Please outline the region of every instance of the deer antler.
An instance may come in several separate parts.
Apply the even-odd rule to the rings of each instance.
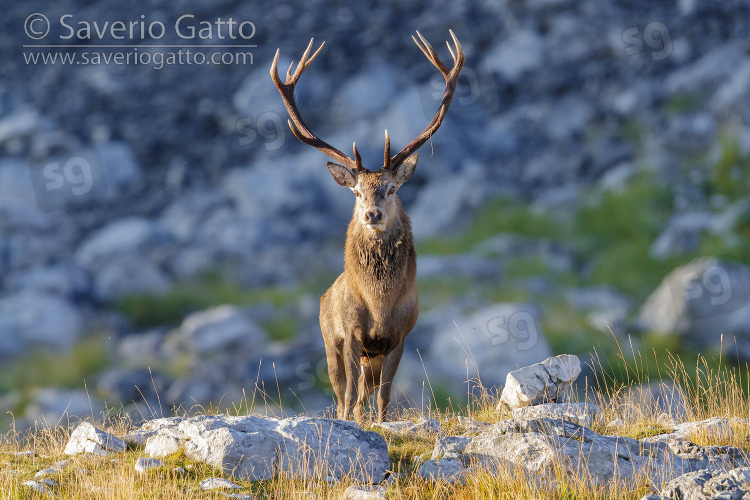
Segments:
[[[453,32],[449,30],[456,50],[455,55],[448,41],[446,43],[453,60],[453,66],[450,70],[439,58],[433,48],[417,30],[418,39],[412,36],[415,43],[430,61],[442,74],[446,82],[446,88],[438,112],[423,132],[396,155],[390,158],[390,141],[386,130],[385,137],[384,169],[393,170],[424,144],[437,130],[440,126],[451,102],[456,88],[458,77],[464,63],[465,57],[461,44]]]
[[[294,88],[303,72],[307,69],[319,54],[326,42],[321,43],[320,47],[309,57],[313,44],[312,38],[294,72],[291,72],[295,62],[292,62],[286,74],[286,80],[283,84],[279,77],[277,69],[280,49],[277,49],[270,72],[273,81],[280,93],[291,119],[287,121],[293,134],[302,142],[314,147],[333,159],[355,172],[363,170],[361,156],[359,155],[355,142],[353,146],[354,160],[340,151],[314,135],[304,122],[298,110],[294,97]]]
[[[320,53],[325,42],[310,56],[313,45],[312,38],[293,74],[294,61],[290,66],[286,75],[286,80],[283,84],[278,74],[279,48],[275,54],[270,73],[275,85],[280,93],[291,119],[288,123],[293,134],[301,141],[316,148],[328,156],[355,172],[365,170],[355,142],[353,146],[353,159],[314,135],[305,124],[297,108],[294,96],[294,88],[300,77]],[[433,48],[417,30],[418,39],[411,36],[419,48],[445,78],[446,88],[438,112],[423,132],[396,155],[390,157],[390,140],[386,129],[385,136],[384,169],[393,170],[427,141],[441,125],[455,92],[457,81],[465,59],[461,44],[453,32],[449,30],[455,46],[455,54],[448,42],[446,43],[453,59],[453,66],[450,70],[439,58]]]

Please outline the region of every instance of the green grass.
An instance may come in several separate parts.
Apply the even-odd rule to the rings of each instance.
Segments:
[[[0,394],[12,390],[27,391],[36,387],[53,386],[64,388],[80,387],[82,382],[98,371],[108,366],[110,362],[109,340],[102,336],[87,338],[80,341],[67,353],[56,352],[40,349],[4,362],[3,368],[0,372]]]
[[[727,131],[721,133],[719,139],[721,150],[718,160],[710,169],[706,188],[709,195],[718,195],[723,196],[730,202],[745,198],[750,188],[750,155],[742,153],[739,140],[735,138]]]
[[[193,283],[181,283],[174,286],[168,293],[161,296],[135,295],[124,297],[117,305],[117,309],[126,316],[138,327],[179,324],[187,314],[224,304],[247,305],[267,302],[277,306],[282,305],[298,298],[302,292],[297,289],[287,289],[275,287],[249,290],[239,285],[216,278],[209,278]]]
[[[678,114],[700,110],[704,104],[704,100],[699,92],[689,92],[676,95],[665,103],[665,108],[669,113]]]
[[[535,238],[547,238],[560,239],[563,235],[560,224],[548,213],[536,211],[519,199],[503,198],[492,200],[476,215],[469,228],[459,236],[451,238],[435,238],[417,243],[416,248],[418,254],[438,254],[445,255],[465,252],[474,250],[477,245],[491,236],[501,233],[510,233]]]

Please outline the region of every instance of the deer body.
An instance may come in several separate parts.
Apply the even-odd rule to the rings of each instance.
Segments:
[[[355,143],[353,159],[315,136],[304,123],[294,101],[294,88],[301,75],[319,54],[323,44],[311,57],[312,39],[294,72],[290,66],[284,83],[278,76],[278,50],[271,68],[271,76],[280,93],[291,118],[289,125],[295,136],[303,142],[313,146],[340,163],[327,162],[327,167],[337,183],[352,190],[356,198],[353,216],[347,231],[343,272],[321,298],[320,323],[325,345],[329,376],[337,399],[337,417],[343,419],[354,419],[362,425],[365,401],[378,389],[378,422],[385,420],[390,402],[391,386],[403,352],[405,338],[415,324],[418,316],[418,301],[416,281],[416,258],[410,222],[396,193],[402,184],[412,178],[418,159],[415,151],[428,140],[441,124],[452,98],[464,59],[463,49],[451,31],[456,53],[448,45],[454,64],[452,68],[446,67],[426,40],[418,33],[421,43],[413,37],[415,42],[446,80],[446,89],[438,112],[424,131],[396,155],[390,156],[390,140],[386,130],[383,168],[373,171],[364,168]]]
[[[353,188],[358,195],[353,216],[348,228],[345,252],[345,269],[321,299],[320,322],[326,348],[329,375],[338,401],[337,417],[348,420],[353,409],[354,420],[361,421],[365,401],[378,388],[379,422],[385,418],[390,401],[391,384],[403,352],[404,340],[416,322],[418,314],[418,299],[416,283],[416,258],[410,222],[396,194],[397,185],[405,181],[398,174],[407,170],[409,178],[416,163],[416,154],[414,160],[404,163],[395,176],[386,172],[360,173]],[[376,220],[380,226],[376,229],[370,221]],[[379,218],[371,215],[380,211]]]

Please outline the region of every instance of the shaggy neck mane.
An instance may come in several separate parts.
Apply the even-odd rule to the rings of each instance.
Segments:
[[[413,241],[410,222],[403,210],[399,210],[398,216],[384,233],[367,229],[354,218],[350,224],[347,235],[347,243],[345,255],[345,266],[353,271],[357,281],[372,292],[385,292],[392,289],[402,283],[402,276],[409,261],[408,256],[414,252]]]

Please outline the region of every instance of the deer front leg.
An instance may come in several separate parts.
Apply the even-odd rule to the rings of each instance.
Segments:
[[[360,364],[362,349],[362,344],[355,336],[350,334],[346,337],[344,348],[344,363],[346,378],[346,388],[344,400],[344,413],[343,420],[349,420],[353,416],[356,422],[361,425],[363,421],[361,411],[357,412],[358,388],[357,389],[360,372]]]
[[[383,356],[381,378],[380,388],[378,394],[378,422],[381,423],[386,420],[391,397],[391,393],[392,383],[402,356],[404,347],[403,337],[398,345],[393,348],[389,353]]]
[[[345,411],[346,375],[342,350],[343,342],[337,343],[326,339],[325,344],[328,372],[331,384],[337,400],[337,411],[336,415],[338,419],[343,419]]]

